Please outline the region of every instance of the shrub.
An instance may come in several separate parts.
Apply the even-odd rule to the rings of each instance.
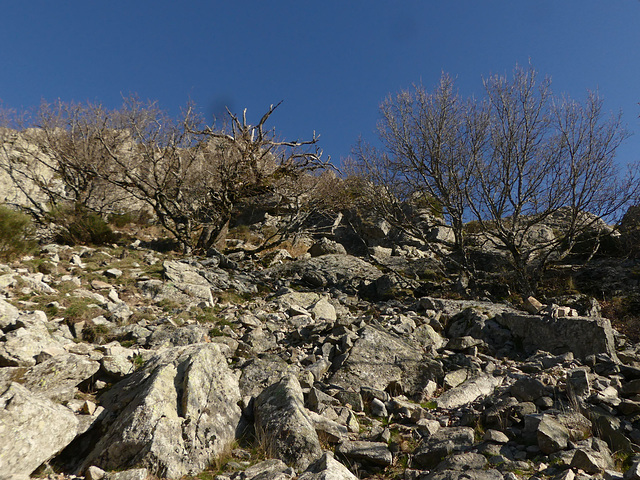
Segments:
[[[5,205],[0,205],[0,259],[11,260],[32,250],[36,244],[31,219],[28,215],[15,210]]]
[[[58,207],[51,212],[53,220],[58,228],[56,235],[56,240],[61,243],[72,245],[82,244],[101,245],[114,243],[118,237],[103,218],[99,214],[87,210],[78,204],[73,207]]]

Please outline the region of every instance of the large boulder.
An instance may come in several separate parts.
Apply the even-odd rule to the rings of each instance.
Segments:
[[[578,358],[583,359],[589,355],[604,353],[615,359],[614,333],[609,320],[602,318],[572,317],[553,318],[544,316],[509,313],[505,313],[495,318],[500,324],[509,329],[514,337],[521,342],[525,351],[533,352],[539,349],[555,354],[571,352]]]
[[[365,386],[384,391],[392,382],[402,386],[405,394],[412,397],[421,397],[424,388],[429,380],[435,380],[443,376],[442,365],[434,360],[426,358],[421,347],[417,344],[368,325],[363,328],[349,353],[348,357],[339,370],[331,376],[330,382],[346,388],[355,385]]]
[[[254,413],[256,434],[266,446],[269,453],[300,470],[304,470],[313,462],[320,458],[322,451],[317,433],[314,427],[314,423],[304,405],[304,398],[302,390],[296,376],[288,375],[266,389],[256,399],[254,405]]]
[[[0,394],[0,478],[9,478],[13,475],[18,476],[28,476],[42,464],[64,449],[77,435],[79,422],[74,414],[68,408],[54,403],[43,396],[34,393],[17,383],[13,383]]]
[[[106,469],[119,469],[142,465],[158,476],[175,478],[200,472],[235,439],[240,417],[240,409],[237,404],[240,399],[238,383],[219,347],[214,344],[196,344],[169,349],[152,358],[144,368],[117,384],[102,397],[102,405],[111,412],[113,420],[106,427],[104,434],[83,462],[81,470],[93,465]]]

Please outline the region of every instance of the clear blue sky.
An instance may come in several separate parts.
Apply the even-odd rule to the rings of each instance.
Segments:
[[[163,108],[175,113],[191,98],[209,116],[223,112],[226,105],[236,113],[247,107],[249,120],[255,123],[271,104],[285,100],[271,120],[282,139],[308,139],[314,130],[321,135],[321,148],[336,161],[347,155],[359,136],[373,140],[379,104],[387,95],[420,82],[431,88],[444,70],[457,77],[461,94],[481,93],[483,75],[510,72],[516,63],[531,65],[553,78],[553,90],[582,100],[587,89],[598,89],[609,111],[624,111],[624,121],[635,134],[618,153],[621,161],[635,160],[640,154],[640,0],[351,0],[192,1],[158,0],[64,1],[3,1],[0,34],[0,97],[5,107],[18,109],[36,106],[43,100],[99,101],[112,108],[121,105],[122,95],[137,93],[140,98],[157,100]]]

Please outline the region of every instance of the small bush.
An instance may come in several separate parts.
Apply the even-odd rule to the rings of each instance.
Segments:
[[[34,231],[31,220],[29,216],[4,205],[0,205],[0,259],[7,260],[11,260],[27,253],[34,249],[36,244],[34,237]]]
[[[65,207],[56,209],[51,212],[54,223],[59,227],[56,240],[61,243],[72,245],[82,244],[101,245],[114,243],[117,239],[117,235],[113,231],[104,219],[98,214],[87,210],[80,206],[76,205],[75,207],[67,208]]]

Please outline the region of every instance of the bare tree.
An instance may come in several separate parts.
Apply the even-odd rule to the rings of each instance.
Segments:
[[[472,130],[478,123],[468,121],[475,116],[474,105],[461,99],[455,91],[453,78],[443,74],[439,84],[433,93],[428,93],[423,86],[415,86],[413,91],[403,91],[385,100],[380,108],[382,118],[378,126],[379,137],[382,142],[382,151],[361,142],[357,146],[355,152],[360,173],[366,177],[372,190],[369,195],[375,208],[379,211],[395,226],[419,238],[425,239],[425,225],[414,222],[407,210],[407,203],[418,201],[432,205],[435,214],[426,228],[436,225],[449,225],[453,231],[455,250],[463,255],[461,266],[467,268],[463,227],[465,215],[468,210],[468,199],[465,193],[473,179],[468,161],[473,150],[478,148],[476,136]]]
[[[310,141],[280,141],[276,139],[274,131],[265,127],[266,123],[279,104],[271,106],[256,125],[248,124],[244,109],[242,119],[230,112],[230,131],[219,131],[209,126],[197,132],[203,139],[201,151],[204,156],[205,173],[211,180],[204,190],[207,200],[198,215],[207,221],[208,225],[203,231],[198,241],[198,248],[205,249],[213,245],[231,219],[233,209],[237,202],[250,203],[260,203],[268,198],[273,208],[288,217],[259,249],[268,248],[299,228],[313,208],[310,208],[315,182],[303,182],[310,179],[309,174],[326,168],[329,164],[321,159],[322,152],[317,147],[318,137],[314,135]]]
[[[442,206],[443,218],[453,229],[457,249],[462,252],[463,266],[470,268],[464,221],[476,220],[485,242],[500,250],[505,251],[523,292],[531,292],[550,261],[560,260],[570,253],[586,232],[593,229],[603,216],[610,219],[634,198],[637,188],[635,165],[625,176],[615,161],[615,152],[627,135],[617,115],[609,118],[602,112],[602,101],[592,93],[584,103],[553,97],[548,77],[539,81],[535,69],[516,67],[512,78],[492,76],[484,81],[485,96],[463,100],[455,93],[452,79],[444,74],[432,94],[420,87],[389,98],[381,105],[382,119],[378,128],[383,150],[359,147],[356,152],[359,163],[368,177],[385,194],[376,196],[378,209],[401,228],[416,228],[409,219],[401,215],[403,203],[417,195],[426,195]],[[554,224],[553,231],[540,235],[543,224]]]
[[[310,141],[279,141],[265,125],[277,106],[271,106],[255,126],[248,123],[245,110],[242,120],[229,112],[231,122],[228,132],[206,125],[190,104],[177,119],[170,117],[153,102],[142,102],[131,96],[118,110],[109,110],[98,104],[43,104],[35,117],[36,128],[22,129],[2,142],[3,148],[12,153],[5,169],[15,183],[21,185],[33,208],[44,219],[50,218],[49,211],[57,205],[78,205],[101,214],[147,208],[153,211],[159,223],[175,237],[184,252],[208,249],[223,237],[236,208],[269,200],[284,219],[259,248],[267,248],[284,239],[298,228],[312,209],[310,201],[313,197],[313,172],[326,168],[328,161],[322,161],[316,135]],[[37,186],[38,195],[34,195],[28,188]]]
[[[488,119],[485,147],[473,158],[474,188],[467,190],[470,208],[486,235],[487,240],[497,248],[506,249],[512,267],[516,273],[522,291],[532,293],[549,262],[562,259],[572,251],[580,238],[590,231],[602,231],[602,217],[609,218],[632,200],[636,191],[635,172],[623,176],[614,159],[617,148],[627,136],[618,116],[606,118],[602,110],[602,101],[591,93],[584,104],[567,99],[557,99],[552,96],[548,77],[538,82],[536,70],[516,67],[512,80],[502,76],[492,76],[485,80],[486,97],[482,107]],[[540,236],[542,224],[553,225],[552,231]]]

